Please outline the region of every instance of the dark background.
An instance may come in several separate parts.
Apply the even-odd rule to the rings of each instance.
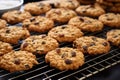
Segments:
[[[101,72],[93,76],[86,79],[87,80],[120,80],[120,64],[118,64],[116,65]],[[29,2],[42,1],[40,0],[24,0],[24,4],[28,2]]]
[[[40,1],[42,0],[24,0],[24,4],[28,2],[31,2]]]

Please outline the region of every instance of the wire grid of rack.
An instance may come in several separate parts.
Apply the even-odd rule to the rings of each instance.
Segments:
[[[72,80],[70,79],[75,80],[82,80],[86,79],[86,78],[91,76],[110,67],[119,63],[120,63],[120,49],[117,47],[113,46],[112,45],[111,50],[108,54],[97,55],[95,56],[85,55],[85,58],[86,60],[84,65],[78,69],[73,71],[60,71],[50,67],[48,63],[47,65],[45,62],[44,56],[46,55],[37,55],[37,59],[39,63],[38,65],[34,67],[30,70],[26,71],[22,71],[13,73],[10,73],[4,70],[0,69],[0,80]],[[99,32],[91,33],[85,33],[85,35],[89,35],[89,36],[91,35],[99,37],[105,38],[105,35],[107,31],[111,30],[111,28],[107,27],[105,27],[103,31]],[[64,46],[71,47],[72,47],[72,44],[70,43],[64,43],[59,46],[61,47],[66,47]],[[14,45],[14,49],[16,50],[20,50],[19,49],[21,43],[20,41],[20,44],[16,45]],[[32,33],[33,36],[36,33]]]

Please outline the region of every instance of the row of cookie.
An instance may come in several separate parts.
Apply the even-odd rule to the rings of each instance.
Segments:
[[[44,13],[46,13],[46,17],[47,17],[57,22],[61,22],[64,23],[68,21],[70,17],[71,19],[72,17],[77,15],[74,11],[67,9],[63,8],[65,9],[61,8],[62,9],[58,8],[60,9],[51,9],[50,11],[50,9],[44,12],[42,12],[45,10],[43,9],[42,8],[43,11],[38,10],[34,9],[34,6],[33,8],[31,7],[27,7],[30,8],[30,10],[27,10],[26,11],[26,7],[25,7],[25,12],[17,11],[11,11],[4,14],[3,14],[2,18],[6,20],[9,24],[15,24],[21,22],[26,19],[31,17],[31,15],[32,13],[34,16],[35,14],[38,15],[42,14],[42,13],[38,13],[39,11]],[[79,15],[84,16],[94,17],[98,17],[106,12],[104,10],[99,4],[95,3],[96,4],[87,5],[83,5],[75,7],[77,8],[76,11]],[[46,3],[42,3],[38,2],[36,3],[39,4],[43,5]],[[25,5],[27,6],[29,4],[35,4],[33,3],[28,3],[28,4]],[[34,11],[33,11],[31,10],[32,8]],[[35,12],[35,13],[33,14],[33,12],[34,12]],[[48,5],[47,2],[46,4]],[[119,8],[114,8],[117,9]],[[26,12],[27,11],[29,12]]]
[[[32,52],[32,53],[45,54],[49,51],[50,51],[58,47],[59,45],[58,41],[59,42],[71,42],[75,41],[74,45],[75,47],[77,46],[81,48],[82,48],[81,50],[82,50],[84,49],[81,47],[77,45],[81,42],[82,43],[87,40],[84,39],[84,37],[81,41],[81,38],[76,45],[76,39],[83,36],[83,34],[78,28],[74,27],[73,27],[70,25],[62,25],[64,26],[59,26],[52,29],[48,34],[48,36],[44,35],[38,36],[30,36],[28,31],[26,29],[19,27],[11,27],[5,28],[1,30],[0,31],[0,40],[5,42],[13,44],[17,44],[20,39],[25,39],[23,42],[21,46],[22,51],[23,50],[26,50]],[[117,30],[113,30],[108,32],[107,35],[107,40],[111,42],[113,44],[117,46],[120,46],[120,31],[119,29]],[[12,49],[8,44],[6,48],[6,46],[1,46],[1,55],[2,55],[8,51]],[[91,43],[91,41],[89,45],[93,45],[94,47],[97,41],[98,41],[99,44],[99,40],[93,39],[95,38],[91,38],[91,40],[95,42],[95,43]],[[105,44],[106,45],[105,41],[101,41],[104,42],[99,45]],[[100,49],[98,48],[97,48],[98,50]],[[90,40],[89,37],[88,39]],[[24,38],[28,38],[26,39]],[[86,43],[88,43],[87,41]],[[80,45],[82,46],[84,45]]]
[[[50,16],[54,18],[53,16],[54,14],[56,18],[57,16],[55,15],[60,15],[64,20],[64,16],[67,16],[69,19],[69,17],[77,15],[74,11],[67,9],[66,9],[63,7],[59,7],[65,9],[55,9],[57,8],[54,9],[50,8],[50,4],[48,3],[44,3],[36,2],[34,3],[30,3],[26,4],[24,10],[26,10],[22,12],[20,11],[10,11],[3,14],[2,17],[4,19],[10,24],[15,24],[23,21],[23,20],[31,17],[31,13],[32,15],[36,15],[45,14],[46,12],[46,17],[50,18],[48,17]],[[75,7],[77,13],[84,16],[84,15],[86,16],[97,17],[105,13],[105,12],[98,4],[94,4],[92,5],[83,5]],[[67,1],[71,3],[71,2],[75,3],[77,3],[73,1],[75,0],[65,0]],[[40,5],[44,8],[41,8],[37,5]],[[51,9],[46,10],[44,9],[49,8]],[[66,18],[65,21],[61,21],[64,22],[66,22]],[[29,8],[28,10],[25,8]]]
[[[67,11],[69,14],[71,13],[71,15],[66,16],[68,17],[65,16],[63,17],[64,14],[63,13],[60,17],[59,14],[56,14],[56,18],[55,16],[51,16],[48,18],[40,16],[32,17],[28,19],[26,19],[24,20],[22,25],[23,27],[28,29],[30,31],[38,32],[43,33],[48,31],[54,27],[54,22],[55,21],[62,22],[66,22],[67,20],[68,24],[75,26],[76,27],[77,27],[83,31],[93,32],[97,31],[101,31],[103,28],[103,24],[109,26],[116,28],[119,28],[120,26],[120,14],[109,13],[101,15],[99,18],[99,20],[87,17],[76,16],[75,18],[74,14],[73,16],[72,13]],[[7,25],[5,21],[4,20],[0,20],[1,27],[0,25],[0,27],[3,28]],[[56,10],[60,11],[63,9],[53,9],[56,11],[58,11]],[[64,12],[65,10],[63,8]],[[51,20],[55,20],[53,21]]]
[[[75,17],[70,20],[68,24],[70,25],[64,25],[58,26],[53,28],[53,25],[51,23],[52,21],[51,20],[47,20],[46,18],[38,16],[36,20],[41,19],[46,19],[46,21],[41,20],[43,21],[42,27],[37,24],[31,23],[30,22],[35,20],[35,18],[31,18],[30,20],[26,20],[25,25],[27,24],[27,26],[19,27],[15,26],[17,27],[7,27],[0,30],[0,40],[6,42],[13,44],[16,44],[20,41],[18,40],[24,39],[30,36],[29,30],[30,31],[43,32],[41,31],[45,32],[49,30],[48,35],[53,37],[57,39],[60,42],[71,42],[77,38],[83,35],[83,31],[82,33],[81,30],[84,31],[93,32],[97,31],[101,31],[103,28],[103,24],[101,23],[104,22],[104,24],[109,25],[107,26],[118,27],[119,29],[119,17],[116,16],[118,15],[112,16],[111,15],[113,14],[106,16],[107,14],[104,15],[100,17],[102,18],[100,18],[102,22],[88,17]],[[29,22],[29,26],[28,24]],[[44,24],[45,23],[47,24]]]
[[[105,39],[99,38],[92,36],[86,36],[78,38],[73,42],[73,46],[78,49],[66,48],[58,48],[59,46],[58,42],[55,39],[45,35],[37,35],[35,36],[28,37],[26,40],[24,40],[21,46],[21,50],[26,50],[24,51],[12,51],[12,47],[7,43],[3,42],[1,42],[0,51],[2,56],[0,58],[0,67],[7,70],[12,71],[10,72],[16,71],[27,70],[33,67],[34,64],[38,64],[37,62],[31,53],[36,54],[47,54],[45,58],[45,59],[47,63],[49,62],[51,66],[61,70],[71,70],[79,68],[79,66],[82,66],[84,62],[84,57],[82,53],[86,53],[94,55],[92,54],[99,54],[108,53],[110,49],[110,45]],[[119,46],[120,46],[120,30],[112,30],[107,33],[107,40],[113,43],[114,45]],[[29,64],[29,59],[33,60]],[[32,53],[24,52],[27,51],[31,52]],[[60,60],[60,64],[58,64],[59,62]],[[77,61],[79,60],[80,62]],[[29,56],[30,54],[31,56]],[[32,56],[32,58],[30,57]],[[11,51],[13,52],[10,52]]]
[[[105,49],[105,51],[110,49],[103,48],[105,47],[103,46],[107,47],[105,46],[109,47],[108,46],[110,47],[106,41],[99,39],[98,40],[94,37],[90,37],[86,38],[82,37],[83,33],[78,29],[74,27],[68,26],[70,27],[64,26],[60,27],[57,27],[52,30],[52,31],[48,33],[48,36],[44,35],[36,36],[31,36],[24,40],[21,46],[21,50],[25,50],[36,54],[45,54],[50,51],[58,47],[59,45],[58,41],[59,42],[73,42],[74,40],[74,47],[76,47],[80,48],[81,51],[86,52],[85,50],[90,47],[92,46],[93,51],[96,46],[97,48],[95,48],[99,51],[100,50],[99,48],[101,47],[102,51],[101,50],[100,53],[105,53],[103,52]],[[120,44],[120,30],[113,30],[107,33],[107,40],[114,44],[114,45],[119,46]],[[5,35],[4,36],[5,39],[4,39],[1,41],[5,40],[9,40],[4,42],[7,42],[11,43],[13,41],[13,40],[17,42],[19,40],[15,39],[18,37],[14,36],[18,34],[13,34],[11,40],[11,42],[10,41],[10,39],[6,37],[10,37],[11,36],[7,34]],[[1,46],[1,52],[3,49],[3,53],[2,51],[1,54],[2,56],[5,52],[6,53],[4,48],[9,48],[5,50],[7,51],[11,50],[11,47]],[[92,53],[87,52],[87,53],[92,54]],[[97,52],[96,51],[97,55],[99,52]],[[95,54],[94,51],[93,54]],[[14,26],[13,28],[15,28]]]
[[[30,18],[32,17],[28,15],[29,17],[27,17],[27,16],[25,17],[24,17],[26,14],[24,12],[19,15],[17,13],[21,12],[19,11],[14,11],[8,12],[4,14],[3,15],[3,19],[5,19],[8,23],[12,24],[14,23],[18,23],[22,21],[23,21],[23,26],[29,28],[27,29],[31,31],[32,30],[38,32],[46,32],[51,29],[54,25],[54,22],[65,23],[69,21],[70,23],[75,20],[73,19],[70,18],[72,18],[76,16],[77,16],[75,12],[71,10],[62,8],[58,8],[60,9],[51,9],[51,10],[47,12],[46,17],[48,18],[37,16],[39,17],[34,17]],[[100,14],[98,15],[100,16],[99,19],[99,20],[103,22],[103,24],[104,24],[108,26],[119,28],[120,24],[120,18],[119,20],[120,14],[111,13],[107,13],[105,14],[101,14],[101,17]],[[93,11],[91,10],[90,6],[86,6],[86,8],[88,7],[90,8],[89,9],[85,11],[85,14],[83,14],[83,12],[84,8],[83,10],[79,9],[80,7],[77,9],[79,10],[77,10],[80,15],[85,16],[90,16],[94,15],[91,13],[95,13],[96,14],[93,16],[98,16],[97,11],[97,9]],[[0,25],[1,23],[0,27],[2,27],[0,28],[5,27],[6,23],[4,20],[0,20]],[[97,21],[97,23],[99,22],[96,20],[94,20],[92,18],[90,23],[90,20],[88,20],[88,24],[92,24],[91,22],[95,23],[93,22]],[[16,15],[17,14],[16,18],[15,16],[11,16],[14,15]],[[102,25],[102,24],[98,24],[99,25],[103,26]],[[26,18],[26,17],[29,18],[27,20]],[[50,20],[51,18],[53,20]],[[75,23],[79,23],[78,24],[80,23],[76,22]],[[78,20],[75,19],[76,21]],[[23,14],[24,16],[22,16]],[[49,17],[50,19],[48,19]],[[87,22],[86,20],[85,22]],[[7,17],[8,16],[10,17]]]
[[[108,52],[110,48],[109,43],[105,40],[100,38],[94,37],[83,37],[76,39],[75,43],[74,41],[74,46],[79,45],[79,47],[76,47],[80,50],[69,48],[57,48],[58,46],[57,40],[56,42],[55,39],[53,39],[47,36],[43,35],[38,35],[40,36],[32,36],[26,39],[21,46],[21,49],[24,50],[31,52],[34,54],[43,54],[47,53],[47,55],[45,57],[45,61],[48,63],[50,63],[50,66],[54,67],[61,70],[70,70],[77,69],[84,64],[84,56],[82,52],[89,52],[89,54],[97,54],[106,53]],[[33,67],[34,64],[38,64],[33,55],[27,52],[23,51],[14,51],[7,53],[0,57],[0,68],[2,68],[11,72],[26,70],[27,70]],[[29,58],[31,62],[29,64]],[[78,40],[80,39],[81,39],[79,43]],[[96,49],[92,49],[95,48],[96,46]],[[84,40],[85,42],[82,41]],[[80,44],[83,43],[85,44]],[[100,52],[99,50],[100,47]],[[5,42],[4,44],[6,44]],[[81,49],[80,47],[81,45]],[[26,58],[28,59],[25,59]]]

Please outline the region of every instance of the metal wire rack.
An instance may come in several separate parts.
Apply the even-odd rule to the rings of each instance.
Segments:
[[[91,76],[110,67],[119,63],[120,63],[120,49],[114,46],[112,46],[111,50],[108,54],[104,54],[95,56],[85,55],[85,58],[86,60],[84,65],[78,69],[73,71],[60,71],[50,67],[49,65],[45,63],[44,56],[46,55],[37,55],[37,59],[39,63],[38,65],[34,67],[30,70],[26,71],[22,71],[13,73],[10,73],[4,70],[0,69],[0,80],[72,80],[70,79],[75,80],[82,80],[86,79],[86,78]],[[84,34],[87,35],[93,35],[99,37],[105,38],[105,36],[106,32],[110,30],[112,28],[107,27],[106,26],[102,32],[88,33]],[[70,47],[72,46],[71,43],[64,43],[59,46],[63,47],[66,46]],[[14,45],[14,49],[16,50],[20,50],[19,49],[21,43],[20,41],[20,44],[16,45]]]

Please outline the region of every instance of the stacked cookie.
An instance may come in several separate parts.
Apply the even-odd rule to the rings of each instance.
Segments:
[[[96,0],[106,11],[118,13],[117,12],[119,13],[120,11],[120,0]]]

